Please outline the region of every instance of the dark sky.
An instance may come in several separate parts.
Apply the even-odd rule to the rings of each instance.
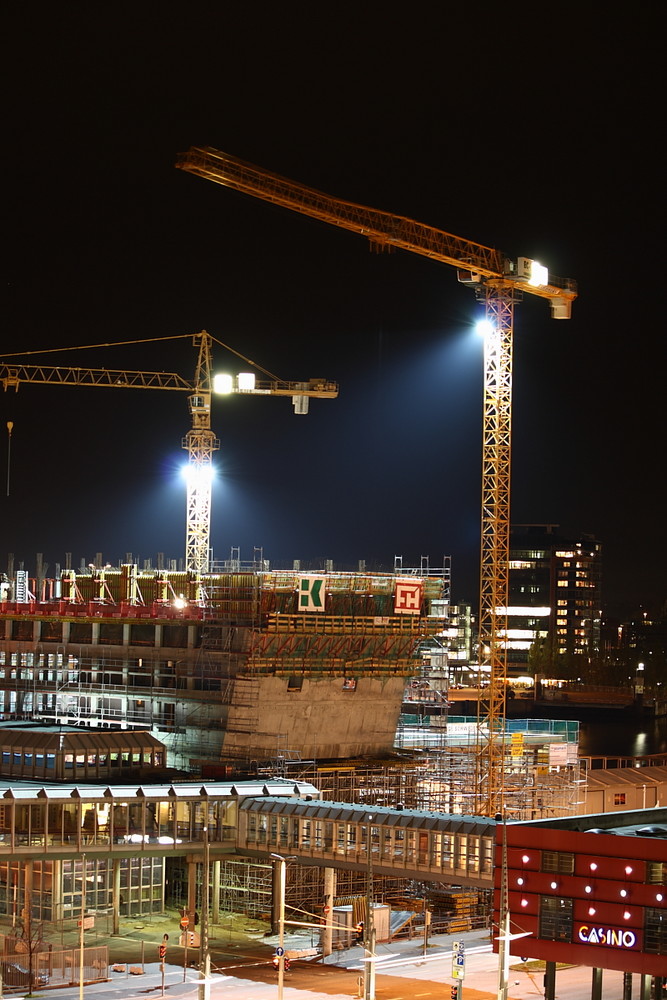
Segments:
[[[237,546],[248,560],[257,545],[276,566],[296,558],[390,566],[398,553],[407,565],[452,555],[454,597],[477,601],[483,349],[472,330],[481,308],[451,269],[410,254],[372,255],[364,239],[174,170],[176,155],[193,144],[212,146],[334,195],[406,216],[547,265],[553,273],[578,279],[580,291],[571,323],[555,322],[540,298],[517,308],[514,376],[513,521],[554,523],[599,537],[604,547],[604,595],[610,607],[664,601],[663,248],[657,249],[663,185],[662,39],[656,4],[639,5],[615,19],[564,5],[529,27],[505,7],[414,4],[392,17],[386,5],[253,4],[240,11],[228,4],[5,5],[7,79],[4,87],[6,273],[2,353],[192,334],[203,328],[287,380],[323,376],[341,382],[338,401],[313,401],[308,417],[296,417],[285,399],[230,399],[214,403],[213,425],[222,442],[213,502],[212,542],[218,559]],[[176,476],[189,419],[185,394],[30,386],[2,395],[3,421],[13,420],[9,497],[1,496],[0,567],[9,551],[32,568],[37,551],[53,566],[71,552],[75,561],[184,554],[185,488]],[[29,359],[192,374],[196,353],[186,340]]]

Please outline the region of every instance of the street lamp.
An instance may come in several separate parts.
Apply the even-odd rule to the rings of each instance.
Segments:
[[[210,985],[211,979],[210,970],[209,929],[209,889],[210,885],[209,874],[210,854],[209,831],[209,801],[206,790],[203,786],[201,790],[204,813],[203,833],[204,841],[203,845],[204,849],[201,896],[200,962],[200,976],[198,988],[199,1000],[208,1000],[210,993]]]
[[[279,896],[278,900],[279,908],[279,935],[278,958],[278,1000],[283,1000],[285,961],[284,936],[285,922],[286,867],[287,860],[292,860],[293,856],[287,857],[271,852],[270,856],[278,860],[279,864]]]
[[[364,1000],[375,1000],[375,933],[373,907],[373,872],[372,849],[372,823],[374,818],[373,814],[368,814],[367,819],[367,882],[366,905],[365,941],[364,982]]]

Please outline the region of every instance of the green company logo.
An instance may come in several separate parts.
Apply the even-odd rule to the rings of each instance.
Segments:
[[[302,577],[299,582],[299,610],[304,611],[324,611],[324,588],[325,578],[321,577]]]

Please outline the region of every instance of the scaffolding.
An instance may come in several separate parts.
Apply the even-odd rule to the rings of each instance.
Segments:
[[[397,744],[404,744],[401,752],[386,760],[356,761],[343,764],[293,760],[286,756],[281,759],[281,774],[291,780],[306,780],[317,786],[323,799],[375,806],[417,809],[452,814],[469,815],[474,807],[473,787],[476,748],[475,719],[449,718],[446,725],[403,724],[397,736]],[[569,720],[507,720],[504,758],[507,816],[515,821],[575,814],[582,803],[580,793],[585,776],[578,758],[578,722]],[[447,734],[452,726],[467,732],[469,743],[447,744]],[[269,767],[259,767],[259,773],[270,776]]]

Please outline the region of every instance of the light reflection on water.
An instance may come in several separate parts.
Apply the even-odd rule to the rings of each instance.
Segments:
[[[580,753],[584,755],[633,756],[667,753],[667,718],[651,719],[618,719],[611,712],[606,720],[580,722]]]

